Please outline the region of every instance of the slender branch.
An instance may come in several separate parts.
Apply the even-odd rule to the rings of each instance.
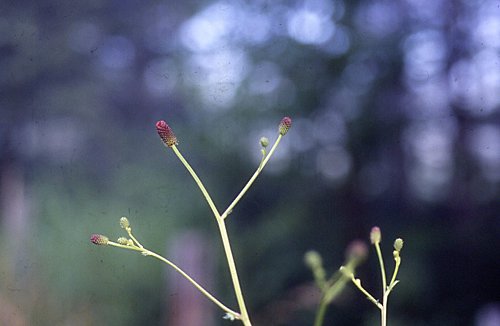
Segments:
[[[379,242],[375,242],[375,246],[378,258],[381,271],[382,281],[382,286],[384,293],[387,286],[386,278],[385,267],[381,250]]]
[[[386,278],[385,267],[380,246],[380,244],[377,240],[374,244],[375,246],[378,258],[381,271],[382,281],[383,297],[382,301],[381,318],[381,326],[386,326],[387,322],[387,284]]]
[[[361,285],[361,281],[360,280],[355,278],[354,274],[351,274],[351,279],[355,286],[366,296],[368,300],[375,304],[381,311],[383,307],[381,303],[376,299]]]
[[[330,281],[334,279],[337,275],[341,276],[335,281],[327,288],[323,291],[322,289],[323,294],[317,311],[315,319],[314,326],[320,326],[323,324],[325,315],[326,314],[326,310],[328,306],[342,291],[349,280],[349,278],[346,274],[337,272],[331,277]]]
[[[396,282],[396,278],[399,270],[401,259],[400,257],[396,257],[395,260],[395,267],[391,280],[389,284],[389,288],[392,289]]]
[[[241,313],[241,319],[245,326],[251,326],[251,324],[243,297],[234,259],[230,245],[229,239],[225,225],[224,219],[221,216],[209,194],[205,187],[195,172],[187,161],[178,150],[176,145],[172,145],[171,148],[189,172],[202,192],[216,219],[219,228],[228,265],[235,293]]]
[[[323,323],[328,305],[328,304],[324,298],[322,298],[320,302],[319,306],[317,310],[315,319],[314,326],[321,326]]]
[[[281,140],[282,136],[280,133],[268,154],[259,165],[257,169],[253,175],[238,195],[228,207],[221,216],[224,220],[230,214],[235,206],[240,200],[248,190],[256,179],[267,163],[273,154]]]
[[[204,295],[218,306],[223,310],[229,314],[233,315],[236,319],[241,319],[241,315],[227,307],[205,289],[191,277],[185,272],[175,264],[170,261],[162,256],[152,251],[142,247],[132,246],[119,244],[112,241],[110,241],[106,244],[113,246],[121,248],[135,251],[140,252],[145,256],[151,256],[167,264],[189,281],[194,286]]]
[[[216,218],[218,219],[220,218],[220,214],[215,205],[208,192],[203,184],[195,172],[190,165],[177,148],[177,145],[170,146],[174,152],[194,179],[199,188],[203,194],[213,213]]]
[[[132,232],[131,227],[126,227],[125,229],[126,231],[130,237],[135,243],[138,247],[142,249],[144,248],[137,239],[133,236]]]
[[[325,299],[327,303],[331,303],[340,293],[343,289],[347,283],[349,279],[344,275],[343,275],[326,291],[325,295]]]

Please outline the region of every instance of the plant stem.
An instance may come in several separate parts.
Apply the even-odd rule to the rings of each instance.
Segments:
[[[375,242],[375,246],[378,258],[381,271],[382,281],[383,296],[381,314],[381,326],[386,326],[387,322],[387,299],[388,299],[386,275],[385,271],[385,267],[379,242]]]
[[[367,298],[370,301],[374,304],[381,310],[383,309],[382,304],[379,303],[377,299],[376,299],[361,285],[361,281],[359,279],[355,279],[355,278],[354,274],[351,274],[351,279],[354,284]]]
[[[191,175],[200,189],[204,196],[214,215],[217,219],[220,218],[220,214],[215,205],[208,192],[199,178],[195,172],[187,161],[180,152],[174,144],[171,148],[182,163]]]
[[[386,326],[387,322],[387,308],[388,296],[388,292],[386,291],[384,291],[383,298],[381,314],[381,324],[382,326]]]
[[[131,239],[133,240],[138,247],[142,249],[143,247],[135,237],[133,236],[132,231],[130,227],[128,227],[127,226],[126,231]]]
[[[395,255],[395,268],[390,282],[383,294],[383,308],[382,312],[381,319],[382,326],[386,326],[387,320],[387,314],[388,298],[390,293],[398,282],[396,279],[398,273],[401,260],[399,256],[399,251],[397,258]]]
[[[189,172],[202,192],[214,215],[217,221],[221,236],[225,253],[231,276],[233,286],[240,310],[241,316],[241,320],[245,326],[251,326],[251,324],[242,293],[234,259],[230,245],[229,239],[224,221],[205,187],[195,172],[187,161],[174,144],[171,148]]]
[[[392,289],[396,282],[396,278],[399,270],[401,260],[400,257],[396,257],[398,258],[395,258],[395,268],[393,274],[393,275],[389,284],[389,288]]]
[[[257,177],[263,169],[273,154],[281,140],[282,136],[280,133],[277,139],[273,145],[269,153],[263,160],[259,165],[257,169],[253,175],[238,195],[228,207],[221,216],[224,220],[230,214],[235,206],[249,189]]]
[[[328,304],[324,298],[322,298],[319,305],[316,315],[315,319],[314,326],[320,326],[323,324]]]
[[[228,235],[224,220],[222,218],[218,218],[217,220],[227,260],[236,297],[239,305],[241,316],[242,323],[246,326],[252,326],[248,314],[241,289],[234,259],[232,252]]]
[[[108,244],[117,247],[137,251],[142,253],[143,255],[155,257],[157,259],[162,261],[170,266],[185,278],[199,290],[199,291],[223,310],[241,320],[241,315],[227,307],[205,289],[191,277],[185,272],[175,264],[170,261],[162,256],[150,250],[146,249],[142,247],[123,245],[116,243],[112,241],[109,241]]]
[[[341,292],[346,285],[349,280],[349,277],[343,273],[341,273],[339,278],[325,290],[322,292],[324,292],[317,311],[315,319],[314,326],[322,326],[326,312],[327,307]],[[332,278],[337,275],[335,273]]]

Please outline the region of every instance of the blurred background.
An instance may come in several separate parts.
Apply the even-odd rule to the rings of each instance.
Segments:
[[[390,298],[389,321],[390,325],[464,325],[491,326],[500,324],[500,222],[499,207],[500,155],[500,0],[423,0],[171,1],[1,1],[0,6],[0,325],[237,325],[222,319],[223,313],[162,263],[133,252],[90,244],[90,233],[102,233],[114,239],[125,234],[118,224],[120,216],[129,216],[136,235],[145,246],[167,256],[190,273],[230,307],[237,309],[216,223],[199,190],[175,155],[161,144],[153,125],[164,118],[176,132],[180,149],[194,167],[223,212],[260,163],[260,136],[275,139],[280,118],[291,116],[294,124],[261,176],[227,220],[246,301],[255,325],[312,325],[318,294],[314,291],[311,273],[303,263],[303,253],[313,248],[322,254],[326,269],[332,274],[343,262],[345,249],[355,238],[369,242],[369,231],[375,224],[381,228],[388,269],[392,270],[392,241],[399,236],[405,239],[398,285]],[[350,284],[328,311],[325,325],[377,325],[378,311]],[[367,289],[380,298],[380,278],[373,248],[368,259],[357,271]]]

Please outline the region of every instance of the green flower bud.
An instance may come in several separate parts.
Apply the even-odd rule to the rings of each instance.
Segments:
[[[119,237],[117,240],[118,243],[123,245],[127,245],[128,243],[128,239],[124,237]]]
[[[319,253],[315,251],[312,250],[307,252],[306,253],[304,257],[305,264],[311,268],[312,269],[316,268],[322,265],[322,259]]]
[[[260,143],[262,147],[266,148],[269,144],[269,139],[265,137],[261,137],[263,138],[260,138]]]
[[[125,229],[129,227],[130,225],[129,221],[127,217],[121,217],[120,220],[120,227]]]
[[[394,242],[394,249],[399,252],[402,248],[404,243],[403,239],[399,238],[397,238]]]

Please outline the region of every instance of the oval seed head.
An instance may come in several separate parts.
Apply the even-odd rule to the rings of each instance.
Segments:
[[[404,243],[403,239],[399,238],[397,238],[394,242],[394,249],[399,252],[402,248]]]
[[[97,234],[93,234],[90,239],[91,242],[97,245],[107,245],[109,241],[109,238],[103,235]]]
[[[165,121],[161,120],[156,123],[156,128],[159,135],[162,141],[166,146],[171,147],[178,144],[177,139],[175,135],[172,130]]]
[[[279,125],[279,133],[283,136],[286,134],[291,127],[292,123],[292,121],[290,117],[284,117],[281,121]]]
[[[120,220],[120,227],[124,229],[128,228],[130,226],[129,219],[128,221],[127,217],[121,217]]]
[[[381,231],[379,227],[377,226],[373,226],[370,233],[370,239],[372,244],[379,243],[381,242]]]
[[[261,137],[260,139],[260,143],[263,148],[266,148],[269,144],[269,139],[266,137]]]

